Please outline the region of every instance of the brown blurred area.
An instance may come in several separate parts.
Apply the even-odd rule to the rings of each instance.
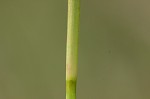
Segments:
[[[81,17],[79,47],[79,63],[78,72],[77,95],[77,99],[150,99],[150,80],[149,76],[150,76],[150,37],[150,7],[149,5],[150,1],[146,0],[85,0],[81,0]],[[25,0],[0,0],[0,99],[54,99],[65,98],[65,60],[66,42],[67,0]]]

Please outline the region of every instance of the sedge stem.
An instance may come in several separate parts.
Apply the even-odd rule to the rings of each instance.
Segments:
[[[78,42],[79,26],[79,22],[80,18],[79,20],[80,12],[80,0],[68,0],[68,15],[67,32],[67,41],[66,58],[66,99],[76,99],[76,88],[77,76],[77,72],[78,56]]]

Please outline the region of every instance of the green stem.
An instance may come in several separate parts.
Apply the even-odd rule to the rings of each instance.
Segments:
[[[68,0],[68,15],[67,32],[67,44],[66,61],[66,99],[76,99],[76,88],[77,72],[78,56],[78,38],[79,28],[79,24],[80,8],[80,0]]]

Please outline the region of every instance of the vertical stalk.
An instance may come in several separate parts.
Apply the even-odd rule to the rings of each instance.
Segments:
[[[78,56],[78,38],[79,28],[79,24],[80,18],[79,20],[80,12],[80,0],[68,0],[68,15],[67,32],[67,47],[66,52],[67,50],[66,55],[66,99],[76,99],[76,89],[77,73]]]

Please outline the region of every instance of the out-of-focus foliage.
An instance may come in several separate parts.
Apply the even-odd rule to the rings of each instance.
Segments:
[[[149,99],[150,85],[149,87],[150,80],[149,76],[150,76],[150,36],[150,8],[148,0],[136,0],[138,1],[130,0],[81,0],[81,21],[80,30],[79,53],[79,60],[77,90],[77,98],[82,99]],[[67,0],[0,0],[0,99],[54,99],[65,98],[65,58],[66,42]]]

